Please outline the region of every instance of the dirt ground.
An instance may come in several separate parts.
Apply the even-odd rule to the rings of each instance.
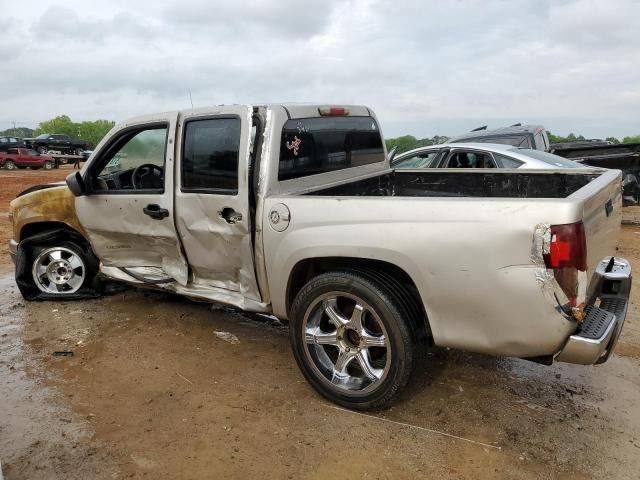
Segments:
[[[396,406],[379,414],[363,415],[337,408],[314,393],[301,376],[289,350],[286,328],[274,322],[253,320],[239,313],[162,294],[131,290],[94,301],[24,303],[14,284],[8,258],[2,246],[0,278],[0,458],[5,479],[112,479],[291,478],[300,479],[384,478],[637,479],[640,468],[640,314],[637,302],[639,284],[634,285],[630,311],[618,348],[608,363],[597,367],[556,364],[550,367],[515,359],[503,359],[433,348]],[[6,201],[28,184],[64,178],[68,170],[48,172],[0,172],[0,242],[8,239]],[[625,226],[618,253],[631,260],[636,271],[640,266],[640,227]],[[240,342],[228,343],[215,332],[231,332]],[[73,356],[52,356],[59,351],[73,352]]]

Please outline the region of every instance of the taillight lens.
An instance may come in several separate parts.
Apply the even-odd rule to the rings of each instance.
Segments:
[[[550,269],[574,268],[580,271],[586,271],[587,267],[587,260],[586,239],[582,222],[569,224],[555,225],[551,225],[551,237],[548,254],[544,255],[545,265]]]
[[[322,116],[345,116],[349,115],[349,111],[347,108],[334,106],[330,106],[326,107],[322,107],[318,108],[319,114]]]

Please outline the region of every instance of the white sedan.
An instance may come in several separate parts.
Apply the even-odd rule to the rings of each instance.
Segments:
[[[514,168],[541,169],[590,168],[579,163],[539,150],[515,147],[511,145],[479,143],[447,143],[437,145],[422,147],[391,157],[391,166],[395,168],[407,169],[424,168]]]

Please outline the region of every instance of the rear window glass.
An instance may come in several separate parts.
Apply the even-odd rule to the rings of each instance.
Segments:
[[[286,180],[385,161],[383,145],[378,125],[372,117],[319,117],[317,118],[296,119],[285,122],[282,132],[278,180]]]
[[[564,158],[559,156],[538,150],[528,149],[517,149],[518,153],[522,154],[549,164],[551,166],[565,168],[585,168],[585,166],[581,164]]]
[[[485,137],[469,138],[460,140],[456,140],[455,143],[461,142],[464,143],[486,143],[503,144],[526,148],[531,147],[530,141],[528,135],[516,135],[506,136]]]

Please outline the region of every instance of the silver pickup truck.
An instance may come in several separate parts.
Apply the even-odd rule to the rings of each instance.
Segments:
[[[307,380],[325,397],[350,408],[367,409],[386,407],[406,384],[424,346],[434,345],[548,363],[555,360],[584,364],[604,363],[613,350],[625,320],[631,281],[630,263],[615,255],[621,208],[621,172],[592,169],[522,171],[487,169],[395,170],[391,169],[377,119],[370,109],[362,106],[280,105],[224,106],[144,116],[117,125],[104,139],[81,171],[70,175],[65,184],[32,187],[10,203],[14,235],[10,246],[16,262],[16,282],[26,299],[66,299],[100,294],[98,278],[103,277],[229,305],[248,311],[268,313],[288,322],[294,357]]]

